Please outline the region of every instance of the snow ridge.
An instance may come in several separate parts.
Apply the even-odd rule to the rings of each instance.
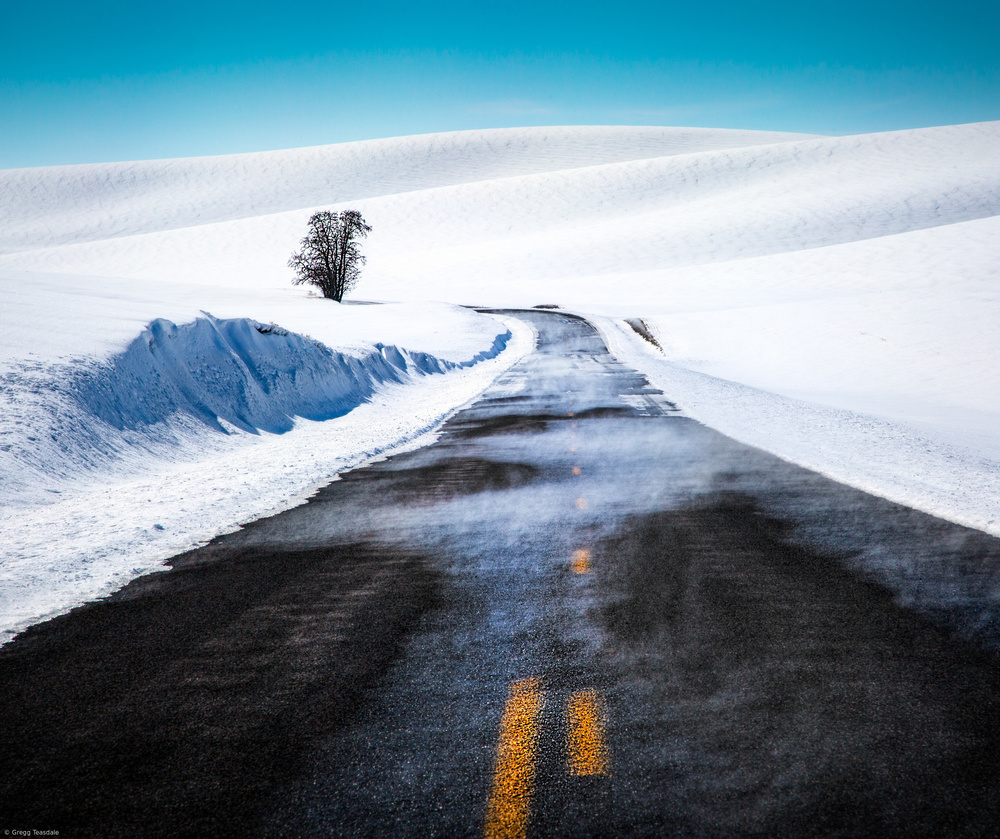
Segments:
[[[381,324],[383,334],[408,335],[393,307],[324,307],[321,301],[306,301],[322,314],[313,322],[330,344],[249,318],[218,319],[206,314],[177,325],[163,318],[151,322],[116,354],[75,357],[55,364],[23,358],[0,369],[0,530],[4,535],[0,566],[0,644],[26,627],[114,591],[141,574],[159,569],[165,560],[254,519],[297,506],[342,472],[393,452],[428,443],[447,415],[471,400],[533,348],[534,334],[519,321],[425,306],[424,332],[447,328],[451,344],[431,343],[447,352],[464,345],[466,358],[460,361],[387,343],[331,347],[330,336],[350,337],[348,318],[360,318],[362,331]]]
[[[217,319],[206,312],[201,318],[179,326],[163,318],[155,320],[120,353],[106,360],[62,365],[35,376],[35,386],[25,387],[29,372],[24,369],[0,377],[0,393],[34,392],[36,399],[25,422],[8,425],[0,456],[6,480],[0,499],[10,501],[42,475],[50,478],[108,467],[134,451],[161,449],[160,456],[169,456],[170,447],[183,449],[182,437],[201,426],[217,433],[283,434],[294,429],[296,418],[323,421],[342,416],[369,400],[378,388],[388,383],[400,384],[414,377],[464,369],[501,354],[512,337],[510,329],[496,335],[491,346],[465,361],[456,362],[380,343],[364,353],[338,352],[313,339],[247,318]],[[27,480],[26,468],[34,474],[34,481]]]

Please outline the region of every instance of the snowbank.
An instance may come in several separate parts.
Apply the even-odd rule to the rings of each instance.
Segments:
[[[477,351],[459,361],[379,342],[350,350],[334,350],[312,338],[248,318],[218,319],[207,314],[180,325],[157,318],[116,354],[53,360],[54,350],[74,342],[43,335],[35,359],[7,357],[0,378],[0,458],[4,479],[0,492],[0,519],[5,537],[0,579],[0,638],[7,638],[35,621],[111,591],[165,559],[252,518],[298,503],[345,468],[407,445],[419,444],[448,414],[476,395],[534,345],[531,331],[515,320],[508,323],[443,305],[425,328],[452,329],[474,322]],[[382,334],[393,334],[393,322],[410,319],[403,307],[334,307],[308,300],[298,302],[344,319],[359,311],[379,310]],[[452,344],[470,343],[469,329]]]
[[[859,488],[1000,536],[1000,365],[1000,235],[1000,217],[994,217],[824,248],[616,279],[624,304],[601,307],[604,312],[640,316],[663,349],[663,353],[626,353],[693,416],[733,436]],[[648,288],[643,305],[633,306],[631,290]]]
[[[0,457],[5,479],[0,491],[0,503],[38,503],[40,487],[52,493],[51,481],[93,480],[95,470],[124,470],[124,462],[147,459],[153,452],[166,459],[179,457],[203,428],[223,434],[236,432],[282,434],[293,430],[298,418],[320,422],[342,416],[364,403],[383,385],[407,383],[414,376],[445,373],[497,357],[513,337],[509,329],[495,336],[491,345],[461,363],[379,342],[363,353],[335,352],[319,342],[276,326],[244,318],[220,320],[207,314],[181,326],[161,318],[154,321],[121,352],[107,359],[14,367],[0,377],[6,412],[0,426],[4,442]]]
[[[785,459],[871,493],[1000,537],[1000,452],[997,448],[996,426],[1000,415],[977,415],[968,420],[975,430],[966,435],[947,434],[950,415],[940,424],[893,419],[860,410],[849,410],[791,397],[702,373],[667,358],[620,319],[598,318],[597,323],[615,355],[625,363],[644,371],[651,382],[680,404],[686,414],[738,440],[777,454]]]

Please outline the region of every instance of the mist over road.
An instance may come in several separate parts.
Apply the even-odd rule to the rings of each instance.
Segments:
[[[345,474],[305,504],[174,559],[172,570],[138,579],[112,598],[33,628],[0,651],[0,689],[4,694],[0,828],[60,829],[62,836],[717,836],[993,836],[1000,821],[1000,672],[996,651],[996,616],[946,599],[922,615],[900,605],[906,585],[893,586],[893,557],[927,557],[927,567],[992,578],[1000,564],[999,541],[866,495],[724,437],[684,416],[637,373],[615,362],[590,324],[559,312],[516,312],[538,330],[538,349],[444,426],[436,444]],[[864,578],[873,556],[884,557],[885,575]]]

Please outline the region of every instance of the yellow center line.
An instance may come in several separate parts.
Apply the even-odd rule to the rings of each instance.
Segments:
[[[570,774],[576,776],[590,776],[604,774],[608,771],[608,757],[604,734],[606,719],[606,712],[603,699],[596,690],[586,690],[574,693],[568,700],[567,709],[568,730],[567,735],[567,769]]]
[[[574,476],[578,476],[582,474],[582,470],[581,467],[577,466],[573,466],[572,469],[572,473]]]
[[[525,839],[532,796],[538,735],[537,725],[543,702],[538,679],[524,679],[511,684],[501,724],[494,779],[487,807],[484,834],[485,839]]]
[[[580,510],[586,509],[587,505],[586,499],[581,497],[576,499],[575,504],[576,508]]]
[[[571,564],[571,568],[574,573],[581,574],[589,573],[590,569],[590,550],[586,549],[579,549],[574,552],[574,556]]]

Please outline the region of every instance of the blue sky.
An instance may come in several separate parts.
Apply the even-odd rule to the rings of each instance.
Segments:
[[[844,2],[590,2],[425,3],[372,0],[367,4],[226,2],[17,2],[4,0],[0,38],[0,168],[250,151],[465,128],[552,124],[638,124],[737,127],[843,134],[1000,118],[1000,3],[977,0],[932,3]]]

